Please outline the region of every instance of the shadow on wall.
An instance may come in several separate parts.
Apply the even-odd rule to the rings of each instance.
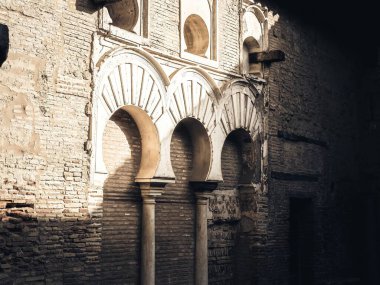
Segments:
[[[106,130],[105,140],[114,144],[105,143],[105,161],[110,173],[103,187],[103,202],[89,217],[86,202],[79,199],[67,200],[65,204],[49,204],[46,209],[36,209],[38,205],[0,201],[0,284],[48,283],[53,284],[101,284],[105,283],[118,284],[125,280],[128,284],[139,284],[140,261],[141,207],[140,191],[134,180],[140,162],[141,148],[140,138],[137,127],[125,111],[116,112],[109,122],[109,126]]]
[[[9,46],[9,30],[7,25],[3,24],[0,23],[0,68],[2,65],[6,60],[8,56]]]
[[[98,261],[99,249],[99,241],[100,233],[97,225],[87,217],[79,218],[72,217],[60,218],[37,217],[32,205],[13,205],[9,203],[0,210],[0,284],[48,283],[53,284],[82,284],[99,279]]]
[[[101,225],[102,230],[101,239],[101,255],[100,255],[102,278],[102,282],[109,282],[113,284],[123,281],[129,284],[139,284],[140,269],[141,227],[141,200],[140,190],[138,184],[134,182],[139,168],[141,157],[141,137],[137,126],[131,116],[125,110],[117,110],[107,123],[103,137],[103,147],[104,161],[108,171],[109,175],[104,183],[103,190],[103,199]]]
[[[88,13],[88,14],[92,14],[98,11],[103,5],[106,1],[92,0],[77,0],[75,3],[75,7],[78,11]]]

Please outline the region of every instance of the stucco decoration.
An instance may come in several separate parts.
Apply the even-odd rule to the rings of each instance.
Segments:
[[[168,113],[172,121],[174,128],[179,122],[183,121],[188,124],[188,129],[191,135],[193,144],[194,151],[192,181],[203,181],[208,180],[209,173],[213,162],[213,145],[210,138],[211,134],[217,125],[216,118],[218,102],[220,98],[220,91],[213,79],[201,68],[192,67],[182,69],[178,71],[171,76],[172,81],[168,91],[168,100],[167,107]],[[192,118],[201,123],[199,125],[189,122],[188,118]]]
[[[220,98],[220,92],[214,81],[206,72],[199,68],[186,68],[179,71],[172,76],[172,82],[168,92],[168,110],[172,119],[176,124],[181,120],[187,117],[192,117],[198,119],[204,126],[209,133],[216,127],[216,111],[218,102],[218,98]]]
[[[103,161],[102,142],[103,133],[108,120],[116,110],[122,108],[128,112],[134,119],[139,129],[142,140],[142,155],[140,167],[136,180],[141,180],[152,179],[155,175],[161,158],[160,129],[157,125],[164,116],[164,98],[169,81],[165,74],[152,57],[137,49],[129,49],[121,48],[107,54],[103,59],[95,82],[98,82],[95,89],[93,100],[93,107],[92,136],[94,147],[93,160],[93,164],[95,174],[108,174]],[[163,162],[166,164],[167,176],[173,177],[170,161]]]
[[[262,120],[260,112],[258,112],[256,105],[256,97],[258,96],[258,92],[250,87],[248,82],[241,80],[236,80],[224,88],[224,96],[221,109],[221,124],[223,132],[226,137],[233,131],[239,129],[245,129],[254,141],[262,130]]]

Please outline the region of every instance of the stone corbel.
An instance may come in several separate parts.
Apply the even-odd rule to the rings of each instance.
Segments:
[[[271,51],[256,52],[250,53],[249,56],[249,62],[250,64],[255,63],[268,63],[284,61],[285,59],[285,54],[283,51],[279,50],[269,50]]]

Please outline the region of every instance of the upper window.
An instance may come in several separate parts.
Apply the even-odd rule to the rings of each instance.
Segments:
[[[263,74],[262,69],[262,63],[253,63],[249,61],[249,54],[257,52],[265,51],[267,48],[267,41],[266,37],[267,31],[267,19],[265,15],[265,11],[260,7],[255,5],[251,5],[245,9],[242,19],[242,40],[241,63],[241,74],[252,74],[256,76],[262,77]]]
[[[216,0],[181,0],[181,56],[184,58],[201,63],[215,66],[217,59],[216,40],[217,30],[216,10],[217,12]]]

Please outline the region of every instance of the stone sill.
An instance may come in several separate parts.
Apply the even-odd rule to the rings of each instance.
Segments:
[[[185,59],[189,60],[195,63],[197,63],[215,68],[218,68],[219,66],[219,65],[218,61],[209,59],[189,53],[185,51],[181,51],[181,57]]]

